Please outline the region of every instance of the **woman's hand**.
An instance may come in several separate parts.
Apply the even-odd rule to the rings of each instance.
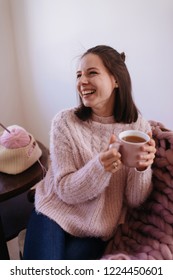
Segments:
[[[116,148],[112,145],[112,147],[111,148],[111,144],[116,144],[116,139],[115,135],[112,135],[110,139],[109,145],[107,150],[103,152],[101,152],[99,158],[101,163],[105,170],[106,171],[113,173],[114,173],[121,168],[121,155]]]
[[[150,141],[144,145],[140,147],[142,148],[140,149],[138,165],[136,168],[137,170],[142,171],[144,170],[153,163],[155,156],[156,150],[155,145],[155,141],[152,139],[150,139]],[[147,134],[151,137],[153,135],[150,133]]]

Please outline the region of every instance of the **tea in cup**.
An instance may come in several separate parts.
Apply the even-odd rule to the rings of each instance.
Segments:
[[[136,167],[137,165],[138,160],[139,162],[138,156],[140,149],[140,147],[149,141],[150,139],[149,135],[141,131],[137,130],[128,130],[121,132],[119,135],[120,146],[119,150],[121,154],[121,159],[124,165],[128,166],[129,167]],[[142,152],[145,154],[146,154],[146,152]]]

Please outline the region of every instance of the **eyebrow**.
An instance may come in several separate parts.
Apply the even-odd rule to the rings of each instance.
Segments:
[[[97,70],[97,71],[100,70],[96,67],[90,67],[86,69],[88,70],[86,71]],[[80,73],[82,71],[80,70],[79,70],[75,73]]]

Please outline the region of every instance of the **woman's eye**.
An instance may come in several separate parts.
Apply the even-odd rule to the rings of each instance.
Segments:
[[[89,75],[96,75],[98,73],[96,71],[93,71],[89,72]]]
[[[77,74],[76,77],[77,79],[81,77],[81,74]]]

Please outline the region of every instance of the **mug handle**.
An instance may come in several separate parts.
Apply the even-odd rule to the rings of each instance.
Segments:
[[[117,141],[109,145],[109,149],[114,148],[116,148],[118,152],[120,149],[121,144],[120,141]]]

